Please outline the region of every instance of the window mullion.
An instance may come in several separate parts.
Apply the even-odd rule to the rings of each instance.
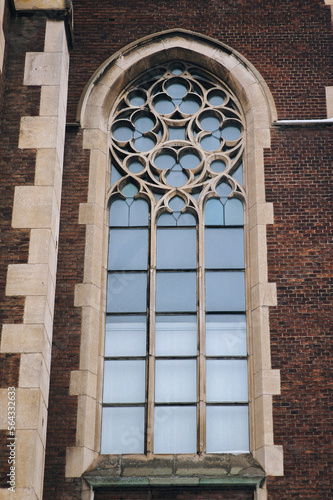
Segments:
[[[197,427],[198,437],[197,445],[199,454],[204,453],[206,446],[206,435],[205,415],[206,385],[205,381],[206,363],[205,355],[206,351],[205,346],[205,287],[204,278],[205,274],[204,269],[204,264],[205,260],[204,255],[204,223],[202,213],[203,212],[199,211],[198,218],[198,248],[197,257],[198,261],[197,284],[197,312],[198,334],[198,359],[197,363],[198,399],[197,417],[198,423]]]
[[[155,206],[151,206],[151,219],[149,244],[150,246],[148,272],[149,272],[148,309],[148,349],[147,372],[147,392],[146,396],[147,400],[146,431],[146,451],[147,455],[153,454],[154,444],[154,398],[155,388],[155,321],[156,299],[156,217]]]

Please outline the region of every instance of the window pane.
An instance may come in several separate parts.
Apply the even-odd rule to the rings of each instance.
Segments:
[[[224,269],[231,268],[244,268],[244,245],[243,228],[205,228],[205,260],[206,268]]]
[[[148,255],[148,229],[111,229],[109,237],[109,246],[108,269],[111,270],[142,270],[147,269]]]
[[[197,351],[197,323],[196,316],[157,316],[155,329],[156,333],[155,340],[155,350],[156,356],[175,356],[196,355]]]
[[[245,289],[244,272],[238,272],[219,271],[215,272],[206,272],[206,311],[241,311],[245,310]]]
[[[127,204],[124,200],[116,200],[111,204],[110,211],[110,225],[115,226],[128,226],[129,224],[129,208]]]
[[[133,227],[134,226],[148,226],[148,220],[149,210],[148,203],[144,200],[140,199],[138,200],[134,200],[130,207],[130,216],[129,225]]]
[[[146,312],[146,301],[147,279],[146,274],[132,273],[115,273],[113,274],[109,274],[108,279],[107,308],[107,312],[113,312],[117,313],[122,312]]]
[[[144,408],[121,407],[123,408],[103,408],[102,422],[101,454],[109,454],[144,453]]]
[[[177,273],[168,272],[164,273],[157,273],[156,280],[156,312],[167,312],[196,311],[196,273],[192,272],[186,273]]]
[[[233,356],[246,356],[247,352],[246,331],[246,326],[245,315],[206,315],[206,355],[209,356]]]
[[[244,211],[242,202],[239,200],[234,198],[228,200],[225,206],[225,224],[228,225],[243,225],[244,221]]]
[[[157,359],[155,362],[155,402],[196,402],[196,360],[181,359],[173,360],[161,360]]]
[[[167,269],[196,268],[196,229],[165,229],[159,228],[157,231],[157,268],[162,269]]]
[[[247,360],[216,360],[208,359],[206,362],[206,386],[207,402],[248,402],[247,370]]]
[[[145,401],[145,360],[112,360],[110,361],[106,360],[104,366],[104,377],[103,400],[104,403],[141,403]]]
[[[192,453],[196,453],[196,407],[155,407],[154,414],[154,453],[159,454],[169,454]]]
[[[207,406],[206,411],[206,443],[207,453],[249,453],[249,433],[248,410],[248,406]]]
[[[205,207],[205,225],[222,225],[224,224],[223,213],[223,206],[220,201],[221,200],[214,199],[210,199],[206,202]]]
[[[105,356],[146,356],[146,316],[133,316],[123,317],[115,316],[115,317],[106,317]]]

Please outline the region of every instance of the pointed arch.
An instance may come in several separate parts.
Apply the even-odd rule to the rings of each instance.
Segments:
[[[247,259],[246,271],[247,305],[249,326],[249,360],[251,368],[250,398],[251,404],[251,452],[263,467],[267,475],[283,475],[282,447],[274,445],[273,433],[272,396],[280,391],[280,371],[271,369],[268,307],[276,305],[276,285],[267,281],[267,262],[266,225],[273,223],[273,205],[265,202],[264,165],[263,150],[270,147],[270,126],[276,119],[276,110],[272,96],[263,79],[249,61],[228,46],[208,37],[192,32],[177,29],[160,32],[134,42],[112,56],[97,70],[86,85],[79,104],[77,118],[83,130],[83,148],[90,149],[90,171],[87,203],[80,205],[79,223],[87,225],[86,238],[86,251],[83,283],[76,284],[75,306],[82,308],[82,329],[80,370],[71,373],[70,393],[78,396],[78,408],[76,446],[67,450],[67,477],[78,477],[98,458],[100,446],[101,387],[104,345],[106,272],[108,234],[107,215],[107,194],[110,182],[109,139],[110,116],[119,93],[138,76],[160,64],[175,60],[194,64],[201,67],[227,84],[240,101],[245,118],[246,145],[245,162],[245,183],[247,194],[247,208],[245,216]]]

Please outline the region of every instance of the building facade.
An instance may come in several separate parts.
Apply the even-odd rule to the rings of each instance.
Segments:
[[[171,2],[133,1],[1,0],[0,21],[1,329],[1,454],[0,498],[41,499],[295,499],[331,499],[330,336],[330,168],[332,161],[333,92],[330,52],[333,2],[329,0],[248,1],[182,0]]]

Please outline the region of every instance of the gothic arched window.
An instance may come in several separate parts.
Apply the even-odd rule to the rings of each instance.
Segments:
[[[246,198],[242,177],[243,138],[244,118],[236,97],[227,86],[202,69],[178,61],[155,68],[143,75],[121,94],[112,113],[111,132],[111,188],[109,193],[110,215],[106,328],[101,452],[108,454],[154,453],[158,454],[238,452],[249,452],[249,440],[244,243],[243,221]]]

